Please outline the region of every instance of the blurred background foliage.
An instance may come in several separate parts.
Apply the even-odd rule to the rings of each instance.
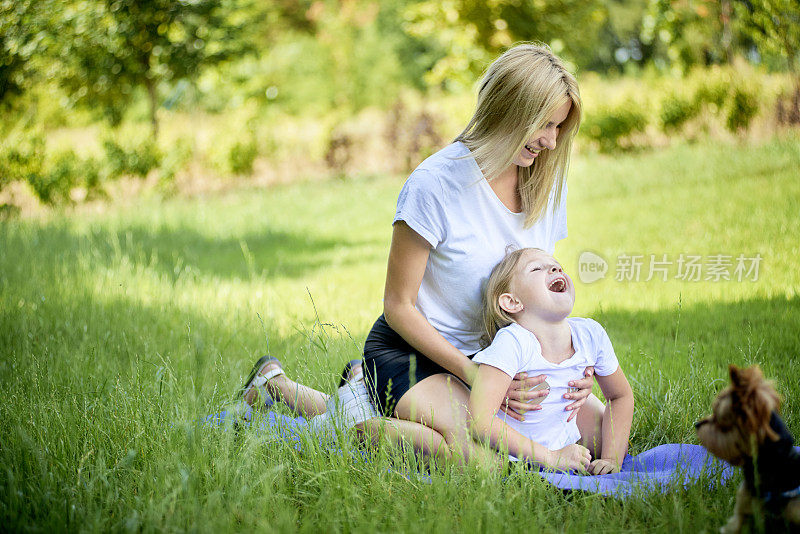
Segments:
[[[117,179],[139,177],[163,191],[222,186],[236,176],[253,176],[259,182],[361,173],[405,172],[460,131],[473,106],[475,82],[491,60],[517,41],[544,41],[576,71],[587,106],[577,150],[613,151],[650,148],[703,137],[733,139],[773,133],[800,124],[798,59],[800,3],[793,0],[270,0],[0,0],[0,204],[11,205],[27,192],[47,204],[102,198]]]

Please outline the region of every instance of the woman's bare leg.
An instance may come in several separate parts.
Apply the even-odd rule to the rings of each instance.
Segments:
[[[416,453],[421,453],[424,460],[435,458],[440,461],[447,460],[450,456],[448,447],[442,435],[427,426],[415,422],[385,417],[376,417],[356,425],[356,431],[375,445],[385,439],[390,445],[401,447],[407,444],[411,445]],[[277,401],[283,402],[293,411],[308,418],[325,412],[328,395],[293,381],[284,374],[279,374],[267,382],[268,393]],[[244,394],[245,401],[253,407],[258,402],[258,390],[253,387]],[[281,366],[272,360],[259,370],[259,375],[263,375]],[[348,379],[361,373],[361,366],[355,364],[350,371]]]
[[[284,373],[276,376],[269,380],[266,385],[268,393],[272,396],[274,400],[285,404],[294,412],[307,418],[326,412],[326,402],[329,396],[312,388],[293,381]],[[257,388],[251,387],[244,395],[244,401],[254,407],[259,403]],[[272,359],[259,370],[258,375],[262,376],[274,369],[280,368],[280,364]]]
[[[602,451],[602,423],[605,406],[594,394],[590,394],[576,416],[576,420],[581,436],[580,444],[588,448],[593,458],[598,458]]]
[[[470,434],[467,408],[469,397],[469,391],[463,383],[449,374],[438,374],[426,378],[413,386],[405,393],[396,406],[395,415],[400,419],[420,423],[431,428],[440,434],[444,439],[452,459],[457,462],[484,466],[490,469],[504,467],[501,458],[491,450],[475,441]]]

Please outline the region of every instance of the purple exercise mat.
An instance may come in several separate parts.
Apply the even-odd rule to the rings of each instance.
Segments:
[[[677,485],[686,486],[701,481],[710,484],[727,482],[735,472],[734,467],[712,456],[702,446],[689,444],[666,444],[658,446],[634,456],[627,455],[619,473],[596,476],[581,475],[563,472],[551,472],[540,470],[537,474],[558,488],[566,490],[578,490],[618,497],[626,497],[638,491],[664,491]],[[272,437],[296,442],[298,448],[300,434],[308,424],[307,420],[301,417],[294,418],[269,411],[255,423],[251,423],[247,412],[243,425],[258,433],[266,433]],[[231,421],[231,413],[223,412],[205,417],[205,424],[216,427],[227,427]]]

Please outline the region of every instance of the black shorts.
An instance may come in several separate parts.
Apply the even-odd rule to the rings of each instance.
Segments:
[[[412,347],[396,332],[388,324],[382,314],[375,323],[367,337],[364,348],[364,371],[368,391],[379,412],[387,416],[392,416],[397,403],[413,385],[432,375],[444,373],[453,374],[420,353]]]

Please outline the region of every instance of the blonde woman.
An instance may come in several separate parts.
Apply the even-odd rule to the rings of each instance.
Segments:
[[[477,450],[466,426],[469,389],[479,368],[469,357],[480,350],[481,322],[481,287],[510,244],[517,248],[536,247],[552,253],[557,241],[566,237],[566,175],[572,142],[581,120],[581,101],[575,79],[548,47],[525,44],[513,47],[492,63],[481,81],[475,113],[456,141],[424,161],[408,178],[400,194],[394,219],[384,298],[384,314],[377,320],[366,340],[364,353],[365,373],[375,403],[384,414],[424,424],[442,435],[451,452],[468,457]],[[590,443],[598,431],[604,408],[598,398],[590,396],[592,368],[585,377],[576,376],[573,385],[579,391],[565,394],[573,403],[567,408],[576,412],[579,430]],[[520,420],[528,402],[547,395],[547,390],[528,392],[545,378],[516,376],[506,394],[508,415]]]
[[[556,242],[566,236],[566,175],[571,145],[581,119],[581,103],[576,80],[546,46],[523,44],[510,49],[491,64],[480,84],[476,111],[462,133],[449,145],[424,161],[408,178],[399,196],[390,249],[384,297],[384,314],[375,322],[364,347],[364,372],[372,400],[381,414],[430,428],[437,447],[442,438],[447,452],[468,460],[474,454],[484,454],[469,434],[467,420],[468,391],[479,367],[469,357],[480,350],[481,322],[481,287],[493,267],[504,257],[507,247],[536,247],[552,253]],[[604,407],[591,393],[593,369],[589,368],[585,377],[576,376],[572,384],[578,391],[566,394],[582,435],[591,443],[597,434]],[[528,391],[544,381],[544,376],[517,375],[507,390],[505,411],[516,420],[548,391]]]

